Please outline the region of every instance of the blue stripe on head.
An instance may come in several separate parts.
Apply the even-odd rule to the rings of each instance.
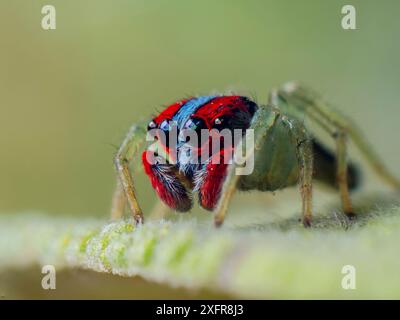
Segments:
[[[194,113],[203,105],[207,103],[216,97],[217,96],[202,96],[195,98],[191,99],[184,104],[178,111],[174,116],[172,120],[177,122],[178,128],[182,128],[182,127],[193,113]]]

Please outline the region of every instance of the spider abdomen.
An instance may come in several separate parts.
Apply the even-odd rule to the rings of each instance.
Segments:
[[[289,132],[280,117],[269,132],[267,139],[263,139],[260,146],[256,151],[254,155],[254,171],[249,175],[245,175],[240,177],[238,188],[242,190],[274,191],[280,189],[296,184],[298,180],[298,164],[295,146],[290,141]]]
[[[254,154],[254,170],[250,175],[240,176],[238,187],[241,190],[246,190],[275,191],[281,189],[297,184],[299,177],[299,167],[296,146],[291,140],[286,123],[279,117],[276,123],[271,127],[267,138],[261,140],[261,145]],[[322,183],[330,187],[337,188],[336,179],[336,159],[334,151],[329,149],[319,142],[312,138],[312,149],[314,166],[313,177]],[[359,185],[361,175],[356,165],[349,161],[347,170],[348,186],[351,191]],[[267,113],[264,108],[262,112]],[[265,116],[256,114],[256,116]]]

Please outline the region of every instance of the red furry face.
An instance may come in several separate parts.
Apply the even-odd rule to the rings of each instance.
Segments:
[[[216,206],[221,194],[223,183],[226,177],[228,165],[224,160],[229,155],[225,147],[222,143],[220,149],[205,156],[206,161],[202,161],[197,164],[186,164],[178,160],[175,164],[162,161],[149,161],[149,159],[156,159],[161,156],[150,150],[146,150],[143,154],[143,162],[145,171],[158,195],[169,207],[178,211],[188,211],[192,206],[192,192],[198,192],[200,205],[205,209],[213,210]],[[248,129],[254,114],[257,109],[257,105],[245,97],[239,96],[201,96],[201,97],[182,100],[169,106],[151,121],[148,126],[149,130],[154,129],[159,130],[168,136],[173,126],[177,129],[177,133],[187,130],[192,130],[198,134],[203,129],[216,131],[240,129],[244,130]],[[168,153],[172,149],[180,149],[179,142],[176,147],[164,142],[163,146]],[[219,157],[219,164],[211,161],[214,157]],[[197,152],[200,158],[203,149],[201,147]],[[210,152],[208,147],[207,152]]]

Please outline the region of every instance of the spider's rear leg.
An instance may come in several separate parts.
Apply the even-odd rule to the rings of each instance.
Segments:
[[[279,104],[280,109],[287,113],[295,118],[299,118],[303,115],[307,116],[324,130],[328,132],[335,141],[336,147],[336,179],[340,194],[343,211],[350,218],[355,218],[349,192],[347,177],[347,140],[346,142],[347,133],[343,122],[337,121],[338,117],[334,111],[329,110],[320,110],[316,104],[315,100],[309,96],[307,91],[293,84],[284,86],[280,91],[271,93],[271,102]]]
[[[353,210],[352,202],[351,202],[349,190],[348,175],[347,150],[347,143],[346,139],[347,137],[346,133],[342,131],[339,131],[333,134],[336,143],[337,161],[337,169],[336,176],[337,182],[339,189],[343,210],[346,215],[349,219],[354,219],[356,216]]]
[[[378,156],[363,137],[356,125],[347,118],[341,115],[321,99],[311,90],[294,83],[287,83],[282,89],[275,91],[271,94],[271,103],[280,102],[280,107],[286,113],[290,115],[301,119],[306,116],[313,121],[332,136],[335,141],[336,147],[336,160],[337,164],[336,175],[337,182],[340,192],[343,209],[346,215],[350,218],[354,218],[354,214],[350,198],[348,185],[347,142],[347,137],[350,137],[376,172],[389,184],[400,189],[400,181],[391,174]]]

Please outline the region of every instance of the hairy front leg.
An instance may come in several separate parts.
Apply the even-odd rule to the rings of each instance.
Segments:
[[[250,157],[254,157],[254,151],[260,148],[261,144],[267,139],[271,129],[275,124],[279,116],[279,112],[272,108],[268,108],[261,106],[256,113],[249,129],[254,131],[254,142],[250,147],[245,138],[243,138],[240,144],[236,147],[234,159],[239,159],[238,154],[242,153],[242,148],[244,142],[246,145],[246,151],[245,162],[247,162]],[[233,164],[229,165],[225,179],[223,183],[220,199],[219,199],[214,218],[214,222],[217,227],[221,226],[224,221],[228,208],[230,202],[236,190],[240,175],[238,175],[237,169],[240,169],[237,163],[234,160]]]
[[[112,218],[117,218],[122,216],[124,207],[123,203],[126,198],[130,209],[133,215],[134,220],[138,224],[143,222],[143,214],[137,199],[134,187],[134,182],[130,172],[129,165],[134,155],[136,155],[140,145],[144,142],[146,135],[146,130],[144,125],[136,125],[132,126],[120,147],[114,159],[115,167],[119,178],[113,200]]]

